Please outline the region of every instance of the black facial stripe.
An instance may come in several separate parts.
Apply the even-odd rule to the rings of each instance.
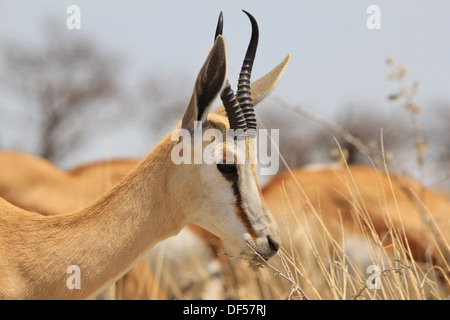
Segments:
[[[235,204],[237,212],[237,216],[251,236],[255,239],[257,238],[257,234],[253,227],[249,218],[245,210],[243,205],[243,201],[237,182],[234,182],[232,186],[235,197]]]

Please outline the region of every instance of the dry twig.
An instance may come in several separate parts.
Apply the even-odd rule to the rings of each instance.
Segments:
[[[388,272],[394,271],[394,272],[399,274],[402,275],[401,269],[402,270],[407,269],[411,269],[411,266],[398,259],[394,259],[394,261],[396,261],[401,264],[400,265],[399,267],[392,268],[388,267],[379,273],[378,278],[379,278],[384,275]],[[354,295],[352,300],[356,300],[363,295],[362,295],[364,291],[368,288],[369,288],[369,284],[367,281],[362,288],[355,294]]]
[[[248,258],[240,256],[241,257],[234,256],[226,253],[224,254],[219,254],[219,256],[225,256],[232,259],[237,259],[252,262],[251,266],[255,266],[260,267],[265,266],[275,271],[275,276],[280,277],[286,280],[292,284],[292,288],[287,299],[292,300],[294,293],[297,292],[300,294],[303,300],[310,300],[301,287],[300,284],[296,283],[292,276],[291,272],[289,272],[284,261],[279,252],[277,254],[285,270],[286,274],[285,274],[280,271],[261,256],[254,248],[247,244],[251,249],[255,256],[254,258]]]

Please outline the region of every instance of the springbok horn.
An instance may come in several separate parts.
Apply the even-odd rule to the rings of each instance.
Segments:
[[[223,31],[223,14],[221,10],[219,17],[217,25],[216,30],[214,41],[216,40],[217,36],[222,35]]]
[[[242,112],[241,108],[232,89],[230,84],[227,80],[224,88],[220,96],[226,111],[229,121],[230,125],[230,129],[235,129],[233,130],[242,129],[244,132],[247,128],[245,117]],[[216,39],[218,35],[222,35],[223,29],[223,15],[221,11],[217,24],[215,37]]]
[[[244,115],[248,130],[255,130],[252,134],[256,134],[256,130],[257,125],[250,90],[250,81],[252,68],[256,53],[258,42],[259,35],[259,31],[257,23],[254,17],[249,13],[244,10],[243,11],[249,18],[251,22],[252,28],[252,33],[251,38],[241,70],[238,81],[237,100],[241,106],[242,112]]]
[[[250,88],[253,105],[253,109],[266,98],[276,86],[280,80],[290,61],[291,56],[289,53],[281,62],[265,75],[259,79],[250,84]],[[211,112],[224,116],[227,116],[226,111],[223,105],[221,105]]]

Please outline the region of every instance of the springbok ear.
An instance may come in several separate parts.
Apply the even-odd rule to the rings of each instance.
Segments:
[[[250,86],[251,96],[253,103],[253,107],[257,106],[261,101],[265,99],[274,88],[278,82],[281,78],[290,60],[291,56],[289,53],[281,62],[268,73],[259,79],[254,82]],[[223,105],[215,109],[213,113],[221,115],[226,116],[227,114]]]
[[[218,95],[222,90],[225,84],[227,77],[227,66],[226,45],[223,37],[219,35],[216,40],[197,77],[191,99],[182,120],[182,128],[186,129],[192,132],[194,128],[194,121],[201,121],[203,126],[205,126],[207,121],[207,115],[212,104]]]

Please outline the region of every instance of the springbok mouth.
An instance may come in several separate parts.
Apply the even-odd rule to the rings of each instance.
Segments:
[[[267,261],[272,257],[278,252],[278,247],[276,250],[270,246],[270,248],[271,252],[269,254],[265,254],[259,251],[247,241],[246,242],[247,246],[250,248],[253,254],[253,259],[259,258],[265,260],[263,261]]]

